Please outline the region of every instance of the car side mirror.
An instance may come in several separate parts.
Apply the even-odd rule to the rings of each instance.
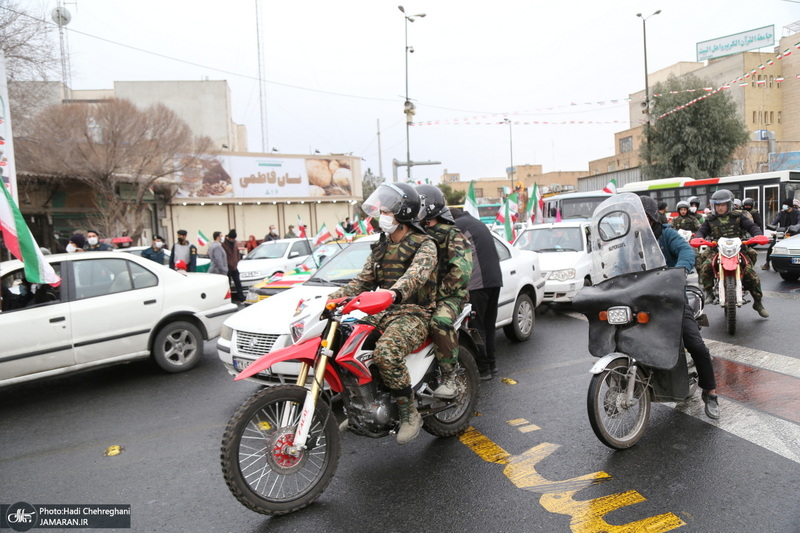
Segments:
[[[289,253],[288,258],[292,258],[297,257],[300,255],[299,252],[294,251]]]

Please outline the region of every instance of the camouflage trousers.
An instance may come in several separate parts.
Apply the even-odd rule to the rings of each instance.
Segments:
[[[392,315],[388,314],[381,317],[377,325],[384,332],[376,343],[373,356],[384,382],[390,389],[397,390],[411,386],[410,377],[405,362],[406,356],[421,346],[426,339],[429,332],[428,326],[429,318],[408,314]]]
[[[710,294],[713,294],[713,288],[716,281],[714,270],[711,261],[715,251],[710,250],[702,254],[701,266],[698,271],[700,281],[705,291]],[[744,289],[748,290],[753,298],[754,302],[760,302],[763,296],[760,280],[753,267],[754,261],[751,260],[744,269],[742,273],[742,284]],[[754,249],[748,247],[744,252],[749,260],[752,254],[757,255]]]
[[[454,328],[454,323],[463,306],[463,299],[458,298],[456,299],[447,298],[449,299],[439,301],[433,313],[430,324],[430,336],[435,348],[435,355],[439,363],[446,363],[453,364],[457,361],[459,344],[457,332]]]

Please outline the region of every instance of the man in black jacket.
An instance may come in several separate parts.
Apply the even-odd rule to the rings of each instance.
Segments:
[[[476,319],[473,324],[480,334],[486,349],[477,355],[477,363],[482,380],[489,380],[498,372],[495,354],[496,323],[500,290],[503,284],[499,258],[492,234],[485,224],[459,208],[449,208],[455,220],[456,225],[474,247],[472,275],[468,284],[469,300],[475,313]]]

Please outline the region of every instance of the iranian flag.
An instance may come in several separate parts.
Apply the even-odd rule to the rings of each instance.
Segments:
[[[297,233],[300,238],[307,238],[305,226],[302,221],[300,216],[298,213],[297,218]]]
[[[369,216],[369,217],[360,223],[364,225],[367,235],[372,234],[374,233],[374,229],[372,223],[373,217]]]
[[[61,283],[61,278],[56,274],[52,267],[45,259],[38,245],[26,224],[22,215],[5,185],[0,182],[0,188],[4,191],[0,196],[0,229],[6,246],[13,256],[24,263],[25,278],[31,283],[57,285]]]
[[[543,223],[543,212],[544,202],[538,187],[538,184],[534,184],[531,188],[530,186],[528,194],[529,198],[527,210],[530,214],[530,219],[532,223]]]
[[[474,187],[474,181],[471,181],[469,187],[466,197],[464,205],[464,211],[469,214],[478,219],[480,218],[477,201],[475,194]]]
[[[614,194],[618,193],[617,192],[616,180],[612,179],[606,186],[603,190],[603,192]]]
[[[514,241],[516,236],[515,228],[512,219],[512,215],[510,209],[510,196],[505,202],[503,208],[504,213],[502,219],[503,219],[502,223],[505,229],[505,234],[506,240],[510,243]]]
[[[202,233],[203,232],[198,230],[197,237],[198,244],[201,246],[207,246],[207,245],[209,241],[207,237]]]
[[[371,217],[365,220],[361,220],[357,215],[356,220],[357,233],[363,235],[368,235],[372,233],[372,229],[371,225],[369,221]]]
[[[318,233],[314,236],[313,246],[315,247],[323,243],[332,238],[331,232],[327,229],[326,224],[323,224]]]
[[[342,223],[337,223],[335,227],[335,230],[337,237],[344,237],[345,233],[345,232],[341,224]]]

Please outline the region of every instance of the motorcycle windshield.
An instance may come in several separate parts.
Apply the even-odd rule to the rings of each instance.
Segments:
[[[589,352],[597,358],[613,352],[624,353],[651,367],[670,370],[677,364],[680,351],[682,320],[685,298],[685,271],[681,268],[668,268],[642,207],[641,201],[634,194],[626,193],[610,197],[595,210],[592,221],[592,251],[595,285],[580,289],[573,302],[574,309],[586,315],[589,323]],[[613,307],[628,307],[635,318],[640,312],[645,314],[625,325],[613,325],[601,316],[601,312],[606,312]]]
[[[666,267],[666,262],[649,224],[648,220],[638,196],[632,193],[624,193],[609,197],[595,209],[592,219],[592,240],[593,278],[603,281],[621,275]]]

